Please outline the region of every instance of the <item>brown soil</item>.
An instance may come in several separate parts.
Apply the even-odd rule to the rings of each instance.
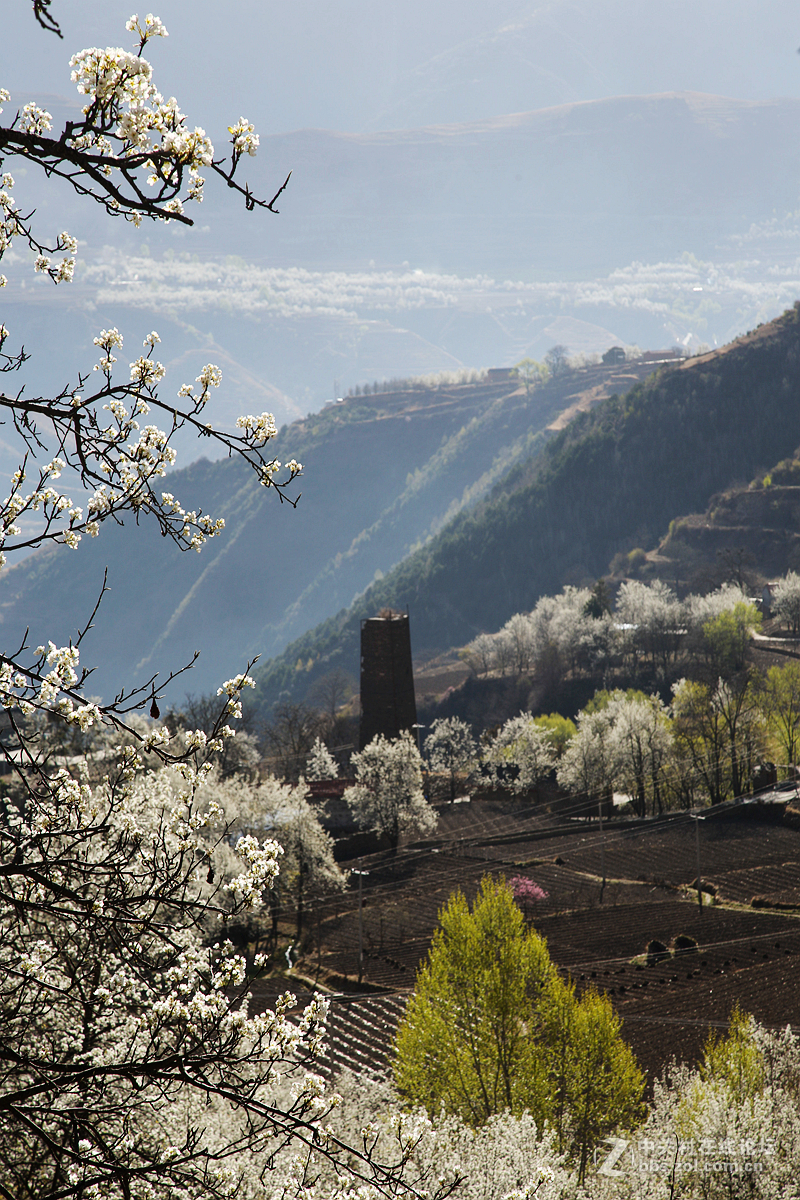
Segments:
[[[396,855],[372,855],[356,864],[371,873],[364,878],[362,925],[364,983],[402,997],[413,989],[416,971],[426,957],[440,909],[458,887],[472,900],[484,873],[529,876],[549,893],[529,916],[547,940],[554,961],[583,988],[593,986],[609,993],[623,1021],[625,1034],[652,1082],[674,1056],[696,1062],[710,1030],[727,1022],[735,1002],[771,1027],[798,1022],[797,978],[800,961],[800,832],[766,819],[705,821],[701,835],[701,881],[716,893],[715,904],[699,908],[693,887],[697,874],[694,820],[680,813],[661,820],[607,824],[602,841],[596,821],[569,821],[543,813],[541,808],[509,800],[443,805],[436,842],[402,847]],[[344,895],[328,900],[319,911],[320,947],[312,930],[304,964],[306,975],[321,966],[321,977],[358,992],[358,892],[352,886]],[[696,938],[699,949],[648,968],[643,957],[648,941],[657,938],[669,946],[680,933]],[[377,1072],[384,1063],[379,1037],[364,1054]],[[389,1048],[391,1021],[398,1019],[403,1004],[390,1007],[384,1048]]]

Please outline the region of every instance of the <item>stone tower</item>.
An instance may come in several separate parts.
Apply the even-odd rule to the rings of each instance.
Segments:
[[[362,749],[379,733],[389,739],[395,738],[404,730],[411,730],[417,721],[411,650],[409,616],[386,609],[377,616],[361,621],[361,704],[360,745]]]

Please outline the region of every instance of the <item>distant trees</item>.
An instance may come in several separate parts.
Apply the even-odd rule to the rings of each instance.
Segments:
[[[650,584],[626,580],[620,586],[617,598],[615,613],[617,620],[622,626],[622,641],[636,668],[641,657],[649,661],[654,671],[666,680],[670,663],[674,660],[683,639],[684,625],[684,608],[669,587],[661,581],[655,581]]]
[[[271,720],[265,724],[263,731],[264,752],[272,774],[283,779],[296,781],[302,772],[313,747],[324,727],[324,721],[320,713],[304,704],[282,702],[274,708]]]
[[[437,815],[425,798],[422,788],[422,761],[417,747],[409,732],[403,732],[398,739],[390,740],[379,734],[361,752],[353,754],[352,761],[357,784],[345,790],[344,796],[356,821],[361,827],[385,836],[393,850],[397,849],[401,834],[408,832],[426,834],[434,831],[437,824]]]
[[[306,789],[302,781],[297,786],[269,776],[259,784],[242,779],[215,780],[214,776],[204,786],[203,797],[207,804],[215,803],[221,818],[210,825],[209,859],[214,869],[225,878],[231,871],[232,851],[228,848],[240,838],[263,836],[265,832],[279,842],[283,850],[279,874],[272,882],[267,900],[272,922],[272,933],[276,937],[281,910],[288,905],[295,911],[297,939],[301,937],[308,898],[340,890],[346,885],[347,877],[334,860],[332,839],[323,829],[316,814],[306,798]]]
[[[537,649],[536,628],[527,614],[518,613],[512,616],[501,631],[503,661],[508,663],[517,674],[521,674],[529,670],[533,665]]]
[[[617,692],[607,708],[613,722],[611,732],[611,755],[615,762],[617,787],[631,796],[634,810],[640,816],[646,815],[649,801],[653,815],[662,810],[667,795],[672,743],[669,711],[658,695],[646,696],[642,693],[629,692],[625,695]]]
[[[717,804],[732,796],[740,796],[752,780],[752,773],[761,743],[763,719],[758,707],[756,691],[747,679],[742,686],[730,685],[720,678],[714,686],[685,679],[674,686],[673,693],[673,733],[677,754],[688,761],[712,804]]]
[[[520,613],[513,615],[497,634],[481,634],[465,648],[464,657],[478,675],[492,672],[518,674],[542,668],[544,661],[555,656],[561,669],[592,669],[609,658],[615,637],[614,622],[606,611],[598,619],[591,614],[593,593],[589,588],[566,587],[559,595],[542,597],[530,613]]]
[[[558,765],[557,776],[559,786],[569,791],[610,804],[618,767],[615,749],[612,742],[613,715],[606,705],[594,710],[585,709],[577,716],[577,732],[568,744]]]
[[[516,901],[526,918],[530,918],[535,905],[548,898],[549,893],[533,880],[525,876],[512,876],[509,881],[509,886]]]
[[[521,792],[536,786],[534,780],[557,764],[559,784],[574,794],[608,800],[615,789],[629,796],[634,811],[642,815],[676,805],[690,805],[706,799],[715,804],[751,790],[757,763],[769,753],[786,768],[800,755],[800,666],[773,667],[763,679],[747,665],[752,636],[761,627],[761,614],[737,584],[727,583],[707,595],[690,595],[680,602],[666,583],[629,580],[620,585],[612,612],[604,589],[566,587],[559,595],[542,597],[531,612],[515,614],[496,635],[480,634],[463,653],[477,674],[529,674],[547,689],[565,675],[606,678],[610,672],[656,681],[662,693],[681,668],[685,676],[673,683],[672,705],[643,690],[599,691],[572,725],[562,717],[534,718],[524,713],[507,724],[487,750],[484,761],[494,778]],[[531,725],[549,728],[551,757],[542,760],[540,773],[527,774],[521,759],[523,729]],[[548,748],[537,733],[530,734],[544,751]]]
[[[769,733],[774,740],[779,762],[785,766],[796,764],[800,747],[800,662],[789,662],[784,666],[770,668],[762,685],[760,699],[761,706]]]
[[[281,872],[273,886],[274,897],[292,897],[296,913],[296,938],[301,938],[307,897],[309,893],[315,898],[325,893],[340,891],[345,887],[348,875],[335,863],[333,840],[323,829],[316,814],[307,800],[304,786],[291,787],[271,778],[259,787],[257,796],[264,827],[277,839],[284,852],[281,864]]]
[[[516,1116],[527,1110],[540,1126],[550,1120],[561,1147],[571,1153],[583,1177],[592,1148],[613,1129],[631,1127],[641,1117],[644,1080],[631,1052],[620,1037],[619,1023],[607,998],[590,991],[579,1000],[571,983],[562,982],[550,959],[544,940],[534,930],[528,930],[506,882],[484,878],[471,910],[461,892],[454,894],[440,915],[440,925],[397,1036],[395,1078],[399,1090],[411,1102],[423,1105],[432,1116],[442,1109],[477,1127],[505,1109]]]
[[[315,682],[309,692],[309,702],[324,713],[331,725],[335,723],[338,711],[353,695],[355,690],[355,682],[350,674],[340,669],[335,669],[319,677]]]
[[[549,367],[544,363],[538,362],[530,357],[526,357],[519,361],[514,368],[517,375],[524,384],[528,395],[538,385],[547,381],[550,373]]]
[[[609,803],[615,789],[628,795],[634,811],[640,816],[645,816],[649,807],[654,814],[668,806],[672,798],[674,741],[670,711],[657,695],[648,696],[640,691],[598,692],[592,701],[577,717],[577,733],[567,745],[558,766],[557,777],[560,786],[575,794]]]
[[[700,632],[702,650],[712,678],[731,679],[735,674],[743,670],[752,632],[760,628],[762,619],[760,614],[753,604],[740,599],[732,607],[713,616],[703,623]]]
[[[629,579],[620,584],[614,605],[604,580],[600,580],[593,589],[566,586],[559,595],[542,597],[531,612],[514,614],[496,634],[480,634],[466,647],[463,656],[477,674],[537,674],[543,678],[570,672],[602,677],[611,664],[624,664],[629,674],[652,679],[663,685],[673,678],[679,658],[705,667],[706,677],[729,677],[743,668],[752,634],[761,627],[761,615],[737,585],[726,584],[708,595],[691,595],[681,602],[663,581],[643,582]]]
[[[555,377],[559,376],[569,369],[569,355],[568,348],[562,344],[556,344],[547,351],[545,358],[545,362],[551,374]]]
[[[608,587],[604,579],[599,579],[595,585],[584,607],[585,614],[595,619],[600,619],[606,614],[611,612],[612,602]]]

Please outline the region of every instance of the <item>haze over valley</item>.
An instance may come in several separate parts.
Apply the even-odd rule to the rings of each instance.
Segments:
[[[218,420],[226,424],[253,397],[283,424],[364,383],[446,370],[508,365],[560,343],[573,354],[601,353],[613,343],[643,347],[718,345],[786,308],[800,285],[799,119],[800,87],[793,5],[704,0],[688,22],[683,0],[672,0],[647,13],[631,2],[438,4],[432,14],[424,6],[346,5],[335,22],[319,0],[307,0],[286,13],[274,4],[241,7],[220,33],[214,77],[225,85],[205,90],[192,46],[206,24],[204,3],[194,7],[196,26],[178,4],[162,14],[173,38],[152,49],[156,78],[220,142],[233,105],[254,120],[262,145],[246,174],[257,195],[271,196],[292,170],[277,216],[230,212],[224,189],[210,185],[193,227],[152,225],[137,232],[121,221],[99,221],[66,189],[42,182],[30,166],[16,172],[20,202],[37,208],[42,220],[63,222],[82,241],[75,282],[67,298],[25,273],[8,281],[17,332],[29,343],[46,327],[54,353],[33,367],[48,386],[58,368],[80,369],[99,325],[127,330],[131,339],[155,326],[162,333],[164,362],[173,371],[212,350],[227,372]],[[102,33],[114,45],[124,32],[115,5],[98,17],[87,0],[70,5],[62,42],[37,43],[23,6],[10,16],[18,43],[32,49],[8,66],[13,97],[36,96],[60,121],[80,111],[69,81],[68,47]]]

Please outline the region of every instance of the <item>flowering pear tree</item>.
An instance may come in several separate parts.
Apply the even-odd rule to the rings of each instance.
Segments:
[[[578,714],[577,731],[564,752],[558,767],[558,785],[575,794],[585,796],[589,799],[610,801],[619,769],[618,757],[611,742],[611,732],[614,726],[614,717],[607,707],[591,710],[585,709]]]
[[[216,718],[173,734],[159,723],[158,695],[173,675],[101,701],[86,697],[80,633],[71,644],[28,646],[26,637],[0,653],[0,699],[6,723],[0,747],[6,770],[0,792],[0,1197],[16,1200],[139,1200],[318,1195],[404,1196],[447,1193],[434,1177],[403,1182],[416,1134],[405,1131],[386,1158],[368,1143],[346,1147],[328,1124],[335,1102],[311,1067],[324,1037],[325,1002],[318,999],[290,1020],[291,995],[260,1016],[248,1013],[248,968],[225,934],[238,915],[259,907],[275,882],[284,850],[268,831],[229,833],[222,807],[207,787],[215,761],[241,717],[241,694],[254,683],[245,670],[218,688]],[[162,397],[164,369],[154,356],[159,336],[151,333],[122,380],[115,369],[124,338],[116,328],[99,332],[95,367],[49,398],[11,383],[28,358],[0,325],[0,401],[8,440],[17,437],[21,461],[0,504],[0,543],[6,553],[57,541],[75,550],[107,520],[152,518],[179,550],[200,549],[223,525],[208,514],[186,511],[160,481],[174,460],[173,435],[186,426],[243,458],[282,499],[301,466],[292,460],[283,468],[264,449],[276,430],[270,414],[240,417],[235,436],[216,431],[203,412],[221,373],[210,363],[195,380]],[[257,200],[236,175],[241,158],[255,152],[258,137],[243,118],[230,127],[230,159],[218,159],[203,129],[189,127],[176,102],[157,93],[143,47],[167,32],[157,17],[128,21],[135,49],[84,50],[71,59],[73,78],[85,100],[83,118],[54,136],[50,114],[28,103],[0,130],[0,159],[16,156],[71,184],[76,193],[137,224],[145,218],[189,222],[182,205],[202,199],[202,169],[218,175],[253,208],[275,205]],[[13,199],[14,176],[3,171],[0,187],[0,258],[16,240],[35,253],[35,270],[61,285],[71,280],[77,243],[65,230],[45,243]],[[51,723],[85,734],[102,730],[99,771],[81,754],[58,753],[45,732]],[[43,28],[59,33],[49,0],[34,0],[34,14]],[[225,844],[238,865],[221,878],[214,875],[215,855]],[[335,1183],[323,1192],[317,1185],[324,1163]],[[164,427],[141,423],[155,409]],[[88,492],[81,504],[69,493]]]
[[[671,758],[672,742],[668,710],[657,694],[648,697],[641,693],[625,694],[617,690],[608,704],[608,713],[613,723],[609,734],[611,759],[615,764],[615,782],[631,797],[634,810],[640,817],[646,815],[648,799],[652,806],[653,814],[662,810],[668,789],[667,780]]]
[[[425,750],[431,770],[448,774],[450,778],[450,796],[451,802],[455,799],[456,777],[459,772],[469,771],[475,763],[477,752],[477,745],[468,724],[457,717],[436,719],[432,724],[431,733],[425,738]]]
[[[774,611],[785,623],[792,633],[797,633],[800,628],[800,575],[793,571],[789,571],[784,578],[778,581],[774,589]]]
[[[423,834],[432,833],[437,827],[437,815],[426,800],[422,788],[422,764],[418,749],[407,730],[396,739],[390,740],[379,734],[360,752],[351,756],[357,784],[345,790],[344,796],[358,824],[388,838],[391,848],[396,851],[401,834],[408,832]]]
[[[319,737],[317,737],[307,760],[306,769],[306,775],[309,780],[318,780],[335,779],[338,775],[338,767],[335,760],[326,746]]]
[[[271,414],[239,417],[235,435],[216,430],[203,411],[222,378],[219,368],[208,363],[193,382],[183,382],[174,394],[162,396],[165,367],[153,356],[160,337],[151,331],[124,378],[116,368],[124,334],[112,328],[100,330],[94,341],[98,357],[91,370],[66,383],[57,395],[45,397],[10,386],[0,391],[0,408],[19,439],[21,462],[0,505],[0,550],[31,548],[51,539],[76,549],[82,535],[96,536],[104,519],[121,520],[125,513],[154,516],[162,533],[184,548],[200,549],[207,538],[218,535],[224,524],[202,512],[186,511],[160,482],[175,460],[174,435],[185,426],[248,461],[261,482],[286,497],[286,486],[302,469],[293,459],[284,467],[264,449],[277,431]],[[0,169],[10,155],[24,159],[67,181],[75,191],[139,226],[144,218],[192,224],[183,204],[202,201],[204,180],[199,170],[210,170],[243,195],[247,208],[275,206],[258,200],[235,177],[242,155],[255,155],[259,138],[244,118],[230,128],[230,161],[215,159],[213,145],[201,128],[190,129],[174,98],[165,101],[154,85],[152,66],[141,54],[149,41],[168,33],[159,19],[149,14],[143,23],[133,16],[126,26],[136,39],[133,52],[114,47],[82,51],[70,60],[73,80],[85,101],[82,122],[68,122],[57,138],[52,136],[52,115],[28,102],[0,130]],[[0,180],[0,259],[18,241],[35,253],[34,270],[59,283],[73,279],[77,240],[64,230],[45,244],[34,231],[33,214],[22,213],[14,199],[14,175],[2,170]],[[0,374],[12,380],[30,356],[12,347],[10,329],[0,323]],[[77,504],[57,481],[63,477],[88,496],[84,504]],[[12,97],[0,88],[0,113]],[[23,535],[20,520],[32,517],[30,532]],[[160,417],[160,425],[145,420],[152,412]]]
[[[518,717],[510,718],[502,727],[484,755],[484,763],[489,769],[494,786],[504,786],[519,794],[526,793],[536,788],[552,769],[556,761],[556,756],[549,730],[537,723],[530,713],[521,713]]]
[[[229,780],[226,790],[230,800],[224,805],[226,817],[236,831],[250,835],[263,836],[264,831],[279,841],[283,851],[280,874],[273,882],[269,899],[275,931],[281,903],[293,903],[296,913],[296,935],[298,939],[302,936],[304,910],[309,900],[317,900],[321,895],[343,890],[349,876],[335,863],[333,839],[322,827],[316,814],[306,798],[306,788],[302,777],[297,785],[281,782],[273,777],[269,777],[257,786],[240,779]]]

